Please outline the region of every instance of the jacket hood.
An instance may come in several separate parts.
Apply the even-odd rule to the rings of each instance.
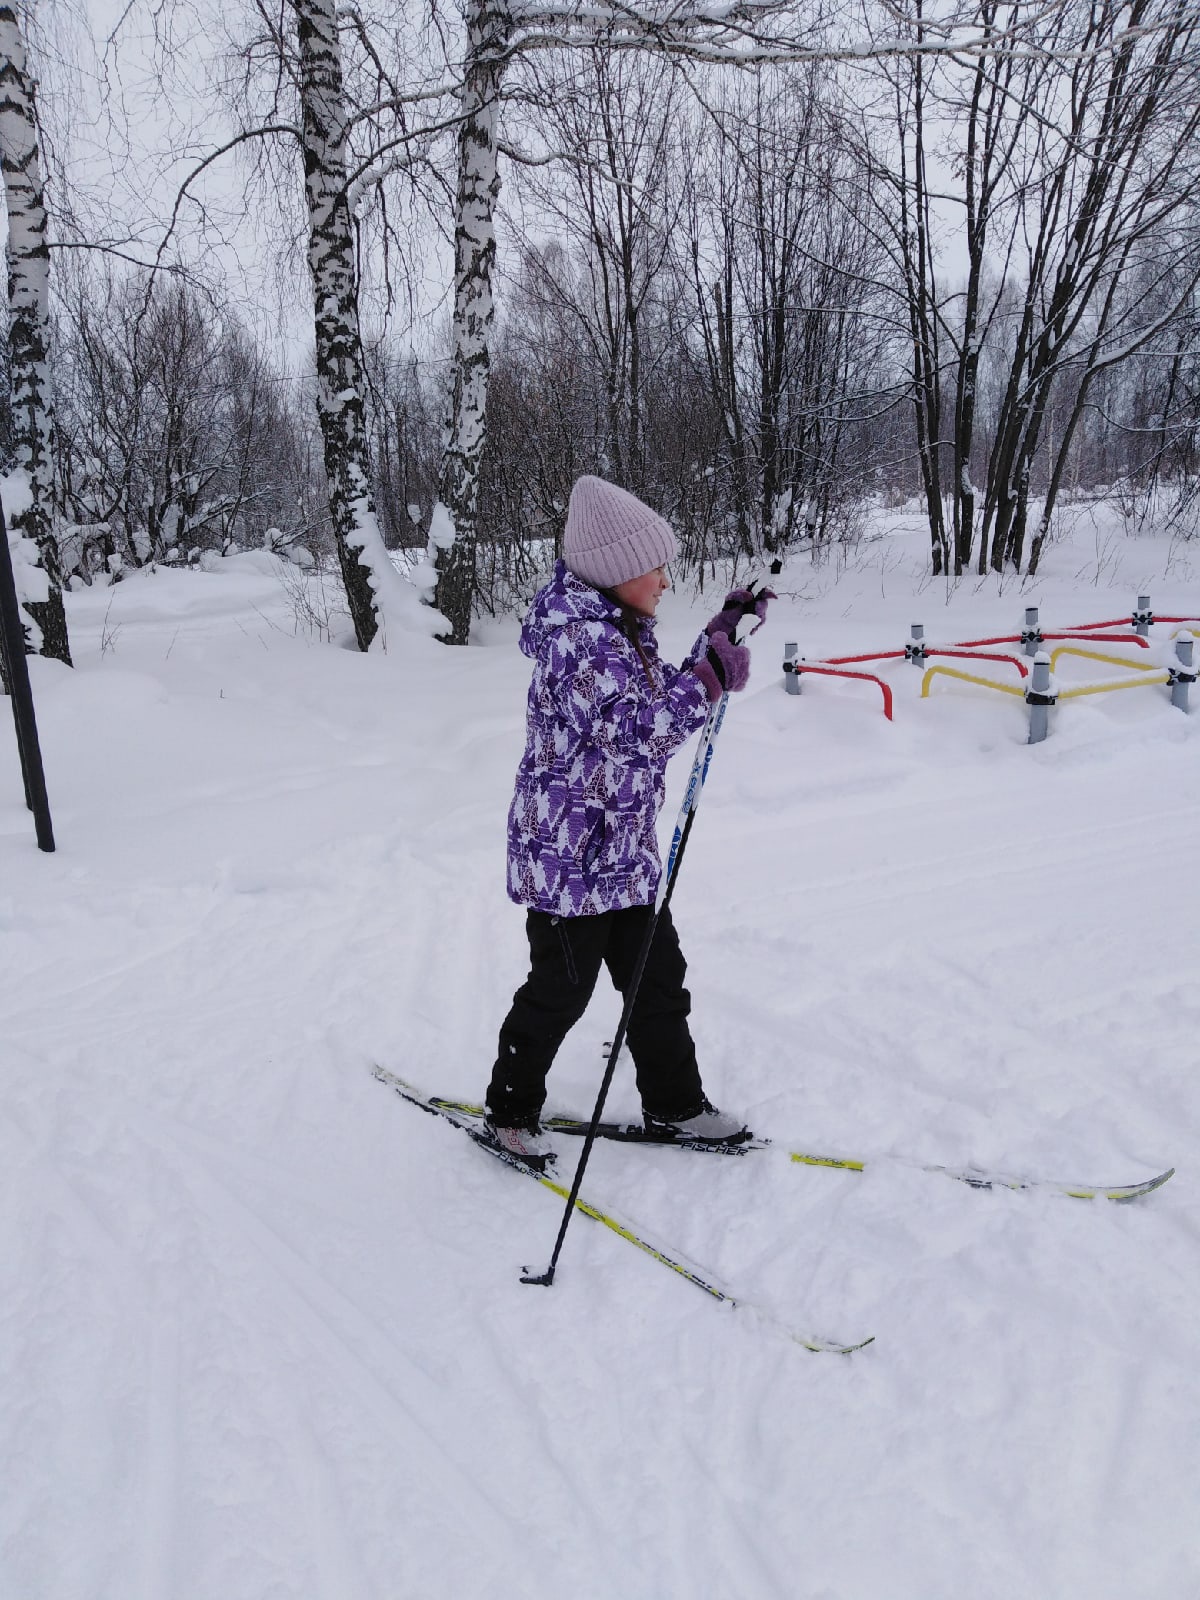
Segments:
[[[619,621],[621,609],[597,589],[579,579],[560,560],[555,563],[553,577],[535,596],[522,628],[519,647],[526,656],[536,659],[543,645],[562,628],[579,621]]]

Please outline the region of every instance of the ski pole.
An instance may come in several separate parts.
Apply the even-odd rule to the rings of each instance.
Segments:
[[[726,689],[708,711],[674,831],[666,868],[660,881],[658,894],[644,935],[564,1211],[549,1263],[544,1273],[522,1272],[521,1283],[548,1286],[553,1285],[557,1262],[576,1203],[596,1134],[657,927],[670,901],[713,754],[714,745],[724,719],[730,693]],[[754,614],[752,605],[746,609],[743,619]],[[748,585],[752,597],[759,584]]]

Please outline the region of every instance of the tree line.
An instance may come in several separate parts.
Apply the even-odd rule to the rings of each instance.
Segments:
[[[403,29],[320,0],[247,7],[234,140],[278,189],[288,152],[312,293],[313,360],[306,376],[290,374],[233,283],[199,282],[164,247],[144,262],[76,249],[57,255],[30,152],[37,153],[32,71],[18,59],[22,9],[0,4],[0,141],[9,211],[10,322],[0,448],[36,482],[33,537],[53,588],[149,562],[188,562],[202,550],[268,543],[337,556],[361,646],[386,618],[396,549],[429,556],[447,639],[465,642],[472,615],[517,605],[556,548],[571,482],[592,470],[630,487],[673,521],[687,574],[731,557],[803,549],[815,557],[856,536],[872,503],[916,498],[925,510],[932,572],[1035,570],[1065,495],[1111,494],[1130,519],[1195,529],[1200,401],[1200,58],[1195,10],[1173,0],[1063,0],[1030,14],[986,0],[928,18],[920,1],[821,22],[784,4],[655,12],[590,4],[511,9],[469,0],[457,27]],[[439,226],[453,251],[453,280],[441,305],[417,318],[399,312],[424,237]],[[38,631],[38,646],[66,654],[65,623]]]

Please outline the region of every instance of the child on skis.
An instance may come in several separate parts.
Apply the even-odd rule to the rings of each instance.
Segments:
[[[664,798],[666,761],[704,723],[711,703],[748,682],[749,652],[733,635],[748,608],[763,617],[769,596],[733,590],[678,669],[659,658],[652,622],[677,544],[667,523],[629,492],[596,477],[583,475],[572,488],[561,560],[534,600],[521,633],[521,650],[535,662],[527,705],[527,740],[508,820],[508,894],[526,909],[531,969],[500,1029],[498,1054],[487,1095],[487,1124],[494,1139],[522,1160],[542,1168],[551,1152],[539,1126],[548,1071],[561,1042],[587,1006],[603,962],[619,992],[626,993],[653,909],[661,871],[655,825]],[[664,1136],[733,1143],[749,1136],[742,1122],[715,1109],[705,1097],[687,1019],[691,1007],[679,941],[667,907],[660,916],[627,1029],[647,1128]]]

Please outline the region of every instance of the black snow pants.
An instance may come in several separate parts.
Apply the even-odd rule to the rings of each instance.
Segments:
[[[603,962],[621,996],[626,995],[653,907],[642,906],[569,919],[530,909],[526,915],[532,967],[500,1029],[498,1054],[487,1096],[488,1110],[499,1125],[518,1126],[534,1123],[545,1100],[547,1075],[560,1044],[587,1007]],[[626,1032],[644,1110],[659,1118],[676,1119],[699,1113],[703,1102],[703,1091],[689,1028],[690,996],[684,985],[686,965],[668,909],[660,917]]]

